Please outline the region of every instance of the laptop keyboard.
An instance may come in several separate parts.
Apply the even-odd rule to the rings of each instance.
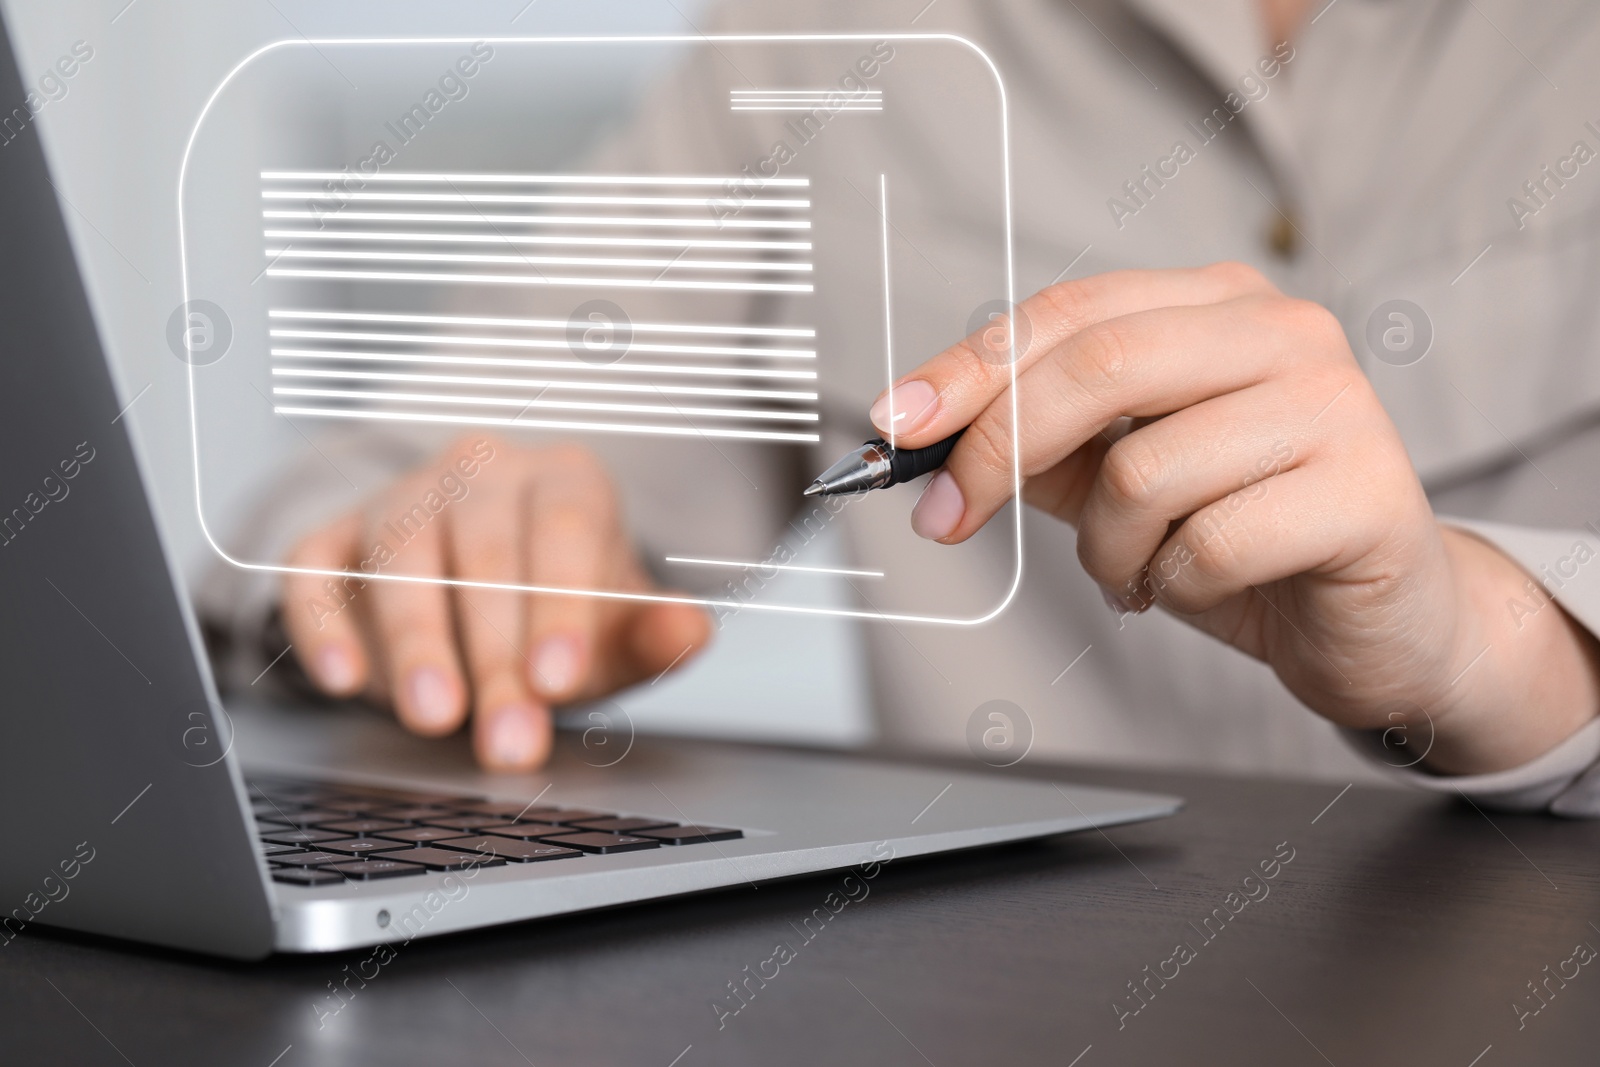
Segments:
[[[316,886],[412,876],[477,867],[571,859],[669,847],[685,847],[744,837],[740,829],[680,824],[665,819],[465,795],[273,777],[250,780],[249,789],[259,848],[269,864],[274,881],[289,885]]]

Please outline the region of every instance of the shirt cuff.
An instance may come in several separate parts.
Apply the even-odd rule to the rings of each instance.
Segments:
[[[1576,818],[1600,818],[1600,724],[1600,719],[1592,720],[1554,748],[1526,763],[1506,770],[1476,775],[1437,775],[1416,766],[1394,766],[1394,751],[1385,745],[1383,731],[1340,729],[1341,736],[1360,754],[1406,784],[1433,792],[1456,793],[1484,806],[1503,811],[1530,812],[1548,809],[1553,814]]]
[[[1340,730],[1354,750],[1410,785],[1435,792],[1454,792],[1484,806],[1505,811],[1547,811],[1570,818],[1600,818],[1600,719],[1593,720],[1546,753],[1515,768],[1488,774],[1455,776],[1434,774],[1416,766],[1394,766],[1394,752],[1384,744],[1384,731]],[[1523,567],[1566,614],[1594,634],[1600,621],[1600,569],[1582,566],[1596,555],[1594,529],[1574,531],[1535,529],[1481,521],[1441,517],[1440,521],[1470,533],[1492,545]],[[1536,611],[1543,601],[1530,595],[1528,611]]]

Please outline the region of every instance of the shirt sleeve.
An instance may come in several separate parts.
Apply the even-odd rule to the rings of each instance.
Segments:
[[[1527,812],[1545,810],[1565,817],[1600,818],[1600,719],[1593,720],[1547,752],[1517,767],[1488,774],[1455,776],[1430,773],[1419,767],[1395,767],[1381,731],[1343,730],[1342,735],[1357,752],[1409,784],[1426,790],[1454,793],[1496,810]],[[1499,549],[1529,572],[1530,584],[1524,602],[1510,604],[1511,610],[1536,611],[1550,599],[1588,631],[1600,635],[1600,537],[1594,529],[1571,531],[1526,528],[1476,520],[1442,519],[1448,524],[1470,533]]]

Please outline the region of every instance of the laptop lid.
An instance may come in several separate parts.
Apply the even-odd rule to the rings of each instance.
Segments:
[[[6,107],[0,157],[0,687],[4,729],[0,760],[0,948],[37,923],[246,958],[266,955],[272,943],[272,907],[246,822],[242,784],[228,751],[227,725],[200,654],[197,631],[163,548],[90,311],[11,42],[0,17],[0,99]]]

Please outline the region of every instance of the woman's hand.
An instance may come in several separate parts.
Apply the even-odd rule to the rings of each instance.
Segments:
[[[926,488],[911,518],[919,535],[953,545],[971,536],[1013,496],[1014,456],[1019,458],[1024,500],[1078,526],[1078,556],[1117,612],[1141,612],[1154,603],[1268,664],[1298,698],[1337,724],[1368,729],[1408,728],[1417,744],[1433,735],[1428,766],[1452,774],[1513,767],[1548,750],[1600,712],[1600,679],[1594,639],[1557,609],[1519,617],[1506,605],[1525,598],[1528,575],[1495,548],[1437,522],[1397,432],[1361,371],[1336,318],[1318,305],[1285,297],[1249,266],[1221,264],[1202,269],[1115,273],[1054,286],[1024,301],[1017,313],[1032,334],[1018,361],[1014,396],[1002,322],[942,353],[901,380],[871,409],[874,422],[906,447],[921,447],[969,427],[947,463]]]
[[[453,733],[472,712],[474,748],[483,766],[515,771],[539,766],[547,757],[551,741],[551,705],[596,697],[678,664],[710,638],[709,620],[695,606],[556,595],[538,595],[420,582],[328,578],[323,575],[289,574],[282,585],[281,611],[298,658],[316,684],[332,696],[364,695],[393,704],[403,724],[425,737]],[[287,565],[322,570],[432,576],[447,579],[592,590],[646,591],[652,587],[624,530],[611,479],[596,457],[575,445],[526,450],[480,435],[464,439],[357,511],[310,534],[293,551]]]

